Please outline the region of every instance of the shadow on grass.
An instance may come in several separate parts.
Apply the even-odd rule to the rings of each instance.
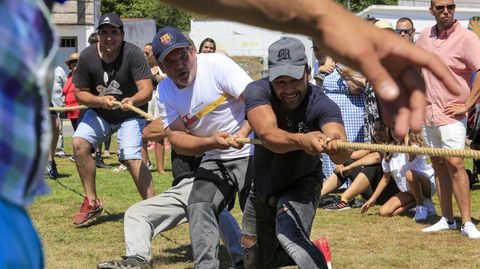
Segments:
[[[155,255],[152,260],[152,263],[158,265],[165,265],[179,263],[192,263],[192,267],[187,268],[193,268],[193,254],[192,249],[190,244],[184,244],[172,248],[168,248],[163,251],[161,255]],[[229,268],[231,264],[230,257],[228,251],[224,245],[220,245],[219,250],[218,256],[220,261],[220,268]],[[168,241],[172,242],[176,242],[176,241],[160,233],[159,236]]]

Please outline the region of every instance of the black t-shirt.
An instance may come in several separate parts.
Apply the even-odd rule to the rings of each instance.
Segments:
[[[246,112],[258,106],[270,104],[276,116],[278,128],[291,133],[307,133],[313,131],[320,131],[322,126],[331,122],[336,122],[343,124],[341,113],[338,105],[328,98],[319,87],[309,84],[307,94],[301,105],[294,111],[287,115],[281,108],[280,102],[274,93],[273,89],[267,78],[265,78],[249,84],[244,92],[246,101]],[[303,151],[294,151],[282,154],[275,153],[261,146],[255,146],[253,167],[254,173],[254,184],[256,192],[261,195],[271,195],[288,187],[296,181],[310,175],[316,175],[320,178],[324,177],[322,171],[319,156],[312,156]]]
[[[124,41],[120,53],[112,63],[106,63],[102,61],[98,53],[96,44],[90,46],[83,50],[78,61],[78,65],[72,82],[79,88],[89,88],[94,95],[113,95],[119,102],[124,98],[134,96],[138,91],[135,81],[152,78],[150,68],[140,48],[128,42]],[[95,108],[96,112],[109,123],[118,123],[127,118],[134,117],[139,117],[139,115],[132,111],[123,111],[119,109],[112,110],[108,110],[100,108]],[[143,111],[147,111],[147,103],[140,107]]]
[[[172,187],[176,185],[184,179],[187,178],[194,177],[195,174],[203,157],[199,156],[189,156],[181,155],[177,154],[174,150],[171,150],[172,175],[174,179],[172,183]]]

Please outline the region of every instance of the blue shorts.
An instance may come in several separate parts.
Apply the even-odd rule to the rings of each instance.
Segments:
[[[73,137],[77,137],[82,138],[89,142],[93,149],[108,139],[113,133],[117,132],[117,137],[119,152],[119,160],[141,160],[142,132],[145,125],[145,119],[139,118],[128,118],[117,124],[110,124],[96,113],[93,109],[88,109],[84,115],[75,132]]]
[[[0,268],[4,269],[29,268],[35,269],[44,268],[44,264],[43,253],[40,239],[25,209],[19,207],[0,199]]]

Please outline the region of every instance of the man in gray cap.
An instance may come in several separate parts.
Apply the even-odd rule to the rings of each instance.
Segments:
[[[263,141],[263,146],[256,146],[254,153],[254,182],[244,210],[242,244],[244,248],[244,262],[247,268],[273,268],[296,264],[301,268],[327,268],[325,256],[308,240],[315,214],[319,201],[323,175],[318,154],[326,152],[335,163],[341,163],[349,157],[349,151],[337,150],[335,140],[346,141],[346,136],[340,111],[337,105],[328,98],[319,87],[309,83],[310,71],[302,42],[294,38],[284,37],[272,44],[269,48],[268,62],[269,70],[268,77],[249,84],[245,90],[246,110],[247,118],[254,132]]]

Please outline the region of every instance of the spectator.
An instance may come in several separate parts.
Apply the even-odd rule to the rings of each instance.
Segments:
[[[150,67],[152,75],[153,92],[151,101],[148,104],[148,113],[155,118],[159,118],[159,112],[156,104],[157,100],[157,87],[158,83],[166,77],[160,68],[153,54],[152,43],[145,44],[143,49],[144,55]],[[161,139],[153,142],[155,147],[154,146],[156,160],[157,170],[160,175],[165,174],[164,158],[165,152],[166,137],[165,136]],[[147,166],[151,166],[148,154],[147,144],[149,143],[144,138],[142,149],[142,158],[147,165]]]
[[[402,17],[396,22],[396,26],[395,31],[404,38],[409,41],[413,43],[414,42],[415,30],[413,23],[413,22],[410,18],[406,17]]]
[[[89,155],[99,144],[103,142],[114,132],[118,131],[119,155],[119,161],[127,167],[142,198],[146,199],[155,195],[150,171],[142,161],[140,156],[142,142],[141,133],[146,120],[123,105],[135,105],[146,111],[148,102],[151,98],[152,91],[151,74],[149,66],[138,47],[124,40],[123,21],[114,13],[108,13],[100,17],[97,29],[99,34],[100,41],[88,47],[82,52],[78,61],[78,66],[73,81],[75,85],[75,95],[79,103],[89,107],[73,136],[73,146],[77,168],[85,190],[86,195],[80,210],[74,217],[74,224],[78,226],[84,226],[90,223],[103,212],[103,206],[97,195],[95,183],[95,162]],[[115,106],[113,101],[121,101],[121,109],[113,110]]]
[[[79,105],[75,97],[74,90],[75,86],[73,83],[73,76],[76,70],[78,59],[80,55],[77,53],[72,53],[69,57],[65,62],[71,71],[67,76],[67,80],[62,92],[64,96],[65,100],[65,107],[74,107]],[[67,119],[70,119],[74,131],[76,130],[80,119],[80,110],[71,110],[66,112]]]
[[[411,208],[415,207],[415,221],[425,221],[429,214],[435,214],[435,208],[431,198],[435,191],[434,172],[431,166],[426,163],[426,159],[424,155],[418,155],[392,152],[385,155],[382,161],[383,176],[371,197],[365,203],[362,207],[362,213],[366,212],[371,207],[375,204],[377,199],[387,186],[390,180],[393,178],[397,186],[400,191],[383,204],[379,210],[379,215],[388,217],[397,215]],[[403,144],[410,146],[423,146],[419,136],[407,136]],[[391,144],[402,144],[402,140],[394,136],[391,129],[387,127],[387,142]]]
[[[201,42],[198,53],[215,53],[216,51],[216,45],[215,41],[211,38],[206,38]]]
[[[453,0],[432,0],[429,10],[436,20],[436,25],[423,29],[417,41],[417,45],[440,56],[455,78],[455,82],[461,85],[462,92],[458,97],[449,93],[442,83],[427,69],[422,69],[422,73],[425,79],[427,102],[424,131],[426,142],[429,146],[453,149],[464,149],[466,134],[466,113],[470,107],[474,105],[480,93],[480,77],[478,73],[480,69],[480,41],[474,33],[462,27],[458,21],[454,19],[456,5]],[[436,232],[446,230],[453,230],[457,228],[452,209],[452,190],[457,201],[462,221],[461,234],[471,239],[480,239],[480,233],[471,221],[471,206],[469,188],[469,180],[465,170],[463,157],[432,157],[432,162],[436,177],[438,192],[442,214],[442,218],[433,225],[422,230],[426,232]],[[472,85],[472,76],[476,72],[476,77]]]
[[[48,158],[48,162],[46,168],[48,175],[51,179],[57,179],[59,175],[54,157],[55,157],[60,132],[61,120],[58,112],[52,110],[50,113],[51,118],[52,130],[52,139],[49,153]],[[63,97],[61,93],[63,88],[65,84],[66,76],[64,71],[62,67],[57,66],[54,71],[54,76],[52,88],[52,94],[50,106],[55,107],[61,107],[64,105],[64,101]]]

